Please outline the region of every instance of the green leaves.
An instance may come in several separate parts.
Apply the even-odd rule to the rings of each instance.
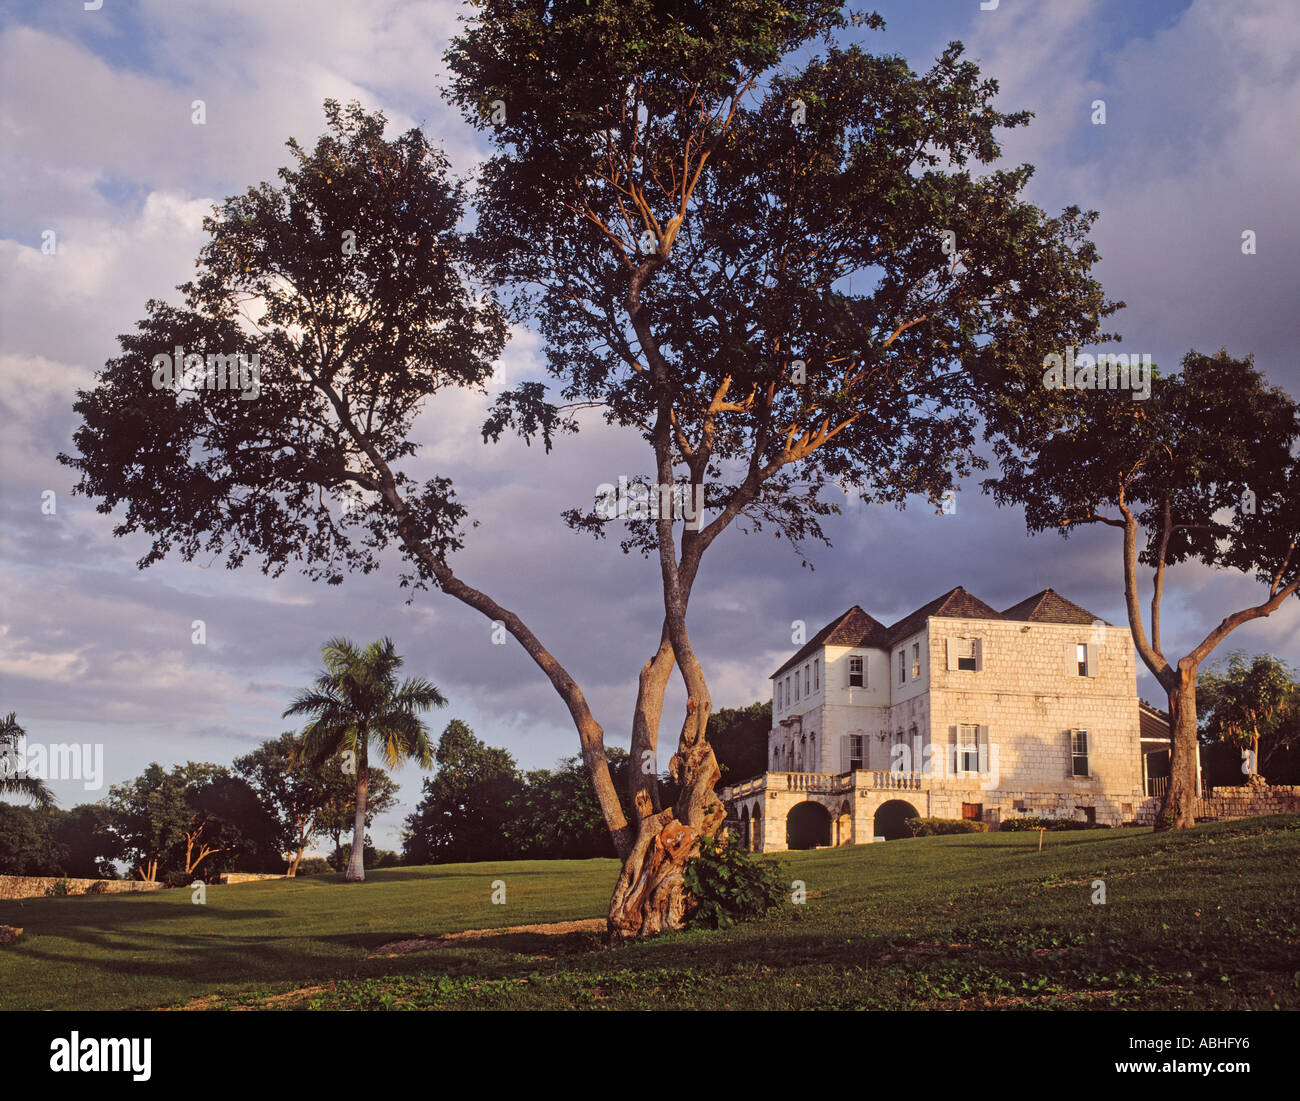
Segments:
[[[782,901],[784,893],[779,866],[770,861],[763,861],[742,850],[734,841],[706,837],[701,839],[698,855],[689,859],[684,872],[684,884],[694,907],[688,922],[711,928],[727,928],[739,922],[763,916]]]

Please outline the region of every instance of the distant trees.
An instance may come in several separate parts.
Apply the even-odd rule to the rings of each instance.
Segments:
[[[319,768],[327,759],[340,756],[355,772],[355,799],[353,843],[346,878],[350,883],[364,880],[364,845],[370,777],[369,750],[373,741],[390,767],[405,759],[414,759],[423,767],[429,767],[433,756],[419,712],[448,702],[435,685],[422,678],[408,678],[398,683],[396,675],[403,662],[390,638],[380,639],[362,650],[346,638],[337,637],[327,642],[321,652],[326,667],[312,688],[301,692],[283,715],[310,715],[312,720],[303,732],[303,756],[314,767]]]
[[[1300,746],[1300,687],[1290,666],[1274,656],[1261,654],[1249,660],[1241,650],[1229,654],[1226,669],[1214,662],[1201,676],[1198,692],[1202,734],[1213,741],[1228,744],[1242,751],[1242,773],[1251,776],[1271,775],[1271,766],[1280,765],[1293,747]]]
[[[191,762],[166,770],[155,762],[139,777],[110,788],[107,804],[112,816],[112,829],[122,843],[122,856],[132,865],[134,874],[144,881],[187,882],[194,878],[211,879],[224,867],[235,865],[254,871],[276,870],[281,863],[275,822],[247,782],[220,766]]]
[[[338,848],[339,833],[351,824],[356,792],[355,777],[345,773],[336,760],[315,768],[303,758],[303,738],[290,730],[234,761],[234,770],[249,783],[275,821],[277,844],[289,859],[288,876],[295,876],[305,849],[319,836],[332,832]],[[371,769],[367,826],[374,814],[391,806],[391,792],[385,789],[382,806],[377,796],[376,769]],[[384,781],[387,789],[394,787],[385,774]]]
[[[499,860],[511,854],[511,844],[507,834],[511,803],[523,786],[514,760],[506,750],[486,746],[461,719],[453,719],[444,730],[435,753],[437,773],[423,784],[424,796],[407,822],[408,833],[404,849],[411,863]]]

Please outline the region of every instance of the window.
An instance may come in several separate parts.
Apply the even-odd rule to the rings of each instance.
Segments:
[[[860,770],[866,767],[866,735],[855,734],[848,736],[848,771]]]
[[[1071,735],[1072,777],[1089,778],[1088,739],[1087,732],[1083,730],[1073,730]]]
[[[979,661],[979,652],[978,639],[957,639],[957,669],[964,671],[978,671]]]
[[[906,684],[906,649],[898,651],[898,663],[899,685]]]
[[[797,669],[794,674],[794,700],[797,702],[800,698],[800,677]]]
[[[804,671],[804,693],[806,697],[811,694],[811,670],[809,664],[806,664]]]
[[[913,643],[912,652],[912,679],[916,680],[920,678],[921,669],[920,654],[920,643]]]
[[[1065,669],[1067,676],[1096,677],[1098,672],[1097,649],[1096,642],[1068,644],[1065,647]]]
[[[988,727],[971,724],[950,726],[949,731],[949,754],[954,774],[987,772],[988,748]]]
[[[820,658],[814,660],[813,664],[814,684],[814,690],[820,691]]]
[[[784,705],[787,709],[791,704],[791,697],[790,678],[788,675],[784,681],[784,697],[785,703]]]
[[[849,687],[865,687],[864,660],[862,656],[851,656],[849,660]]]

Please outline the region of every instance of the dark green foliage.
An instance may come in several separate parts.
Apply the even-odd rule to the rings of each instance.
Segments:
[[[1007,819],[1001,822],[999,827],[1002,832],[1024,832],[1042,829],[1052,832],[1074,831],[1096,829],[1108,829],[1107,825],[1072,819],[1024,817]]]
[[[744,708],[723,708],[712,713],[709,718],[707,736],[722,772],[722,784],[732,784],[760,775],[767,767],[766,752],[767,740],[771,727],[771,701],[754,703]]]
[[[575,859],[615,856],[615,850],[596,798],[594,787],[580,757],[563,758],[554,770],[536,770],[525,775],[523,788],[512,799],[508,829],[513,857],[533,859]],[[625,792],[629,755],[616,746],[606,751],[616,791]]]
[[[983,822],[970,819],[957,819],[913,817],[905,819],[904,824],[913,837],[923,837],[988,832],[988,824]]]
[[[480,861],[505,858],[516,853],[507,835],[511,816],[510,804],[523,786],[513,758],[506,750],[485,745],[461,719],[452,720],[441,735],[435,756],[437,774],[423,782],[424,796],[408,820],[404,847],[408,864]]]
[[[686,889],[695,906],[688,919],[689,924],[713,928],[727,928],[737,923],[763,916],[783,901],[784,889],[779,865],[769,860],[761,860],[730,841],[706,837],[701,839],[699,853],[688,861],[684,874]]]
[[[376,570],[383,547],[400,538],[397,518],[378,492],[376,460],[390,468],[425,546],[442,555],[459,546],[464,512],[448,479],[435,476],[420,484],[402,467],[418,450],[409,429],[429,398],[444,387],[481,387],[504,343],[504,324],[490,299],[477,300],[461,266],[462,188],[448,177],[448,163],[416,127],[387,141],[384,115],[326,100],[327,133],[309,150],[290,140],[291,165],[279,177],[227,200],[203,224],[208,237],[180,307],[151,299],[136,330],[120,337],[121,351],[75,404],[85,423],[75,432],[75,455],[59,457],[79,472],[78,492],[97,498],[104,514],[119,509],[115,535],[144,531],[152,546],[138,564],[148,566],[175,550],[184,560],[213,556],[233,570],[252,557],[274,575],[291,563],[313,577],[339,584],[348,570]],[[260,355],[260,391],[249,401],[236,392],[204,389],[182,393],[154,387],[152,358],[179,345],[188,352]],[[416,584],[428,573],[407,547]],[[240,324],[240,312],[249,307],[255,332]],[[359,459],[358,435],[369,457]]]

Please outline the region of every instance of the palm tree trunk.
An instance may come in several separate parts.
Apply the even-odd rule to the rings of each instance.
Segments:
[[[358,739],[356,803],[353,840],[349,863],[345,877],[346,882],[364,882],[364,850],[365,824],[369,777],[367,746],[368,738]]]

